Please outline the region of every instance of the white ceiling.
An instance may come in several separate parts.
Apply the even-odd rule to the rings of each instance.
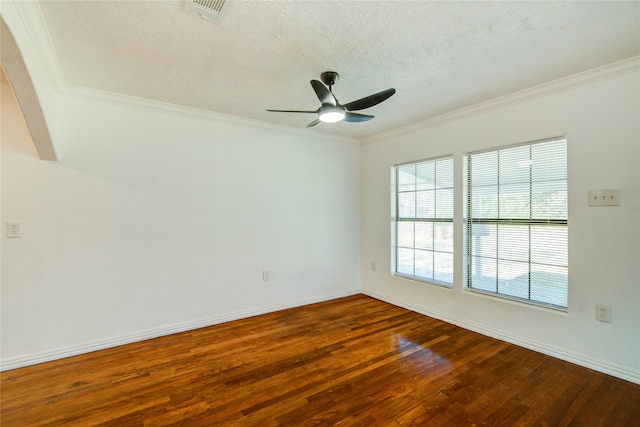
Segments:
[[[320,124],[313,130],[360,138],[640,54],[640,2],[513,2],[337,1],[227,1],[220,21],[204,19],[186,10],[184,0],[168,1],[40,1],[40,4],[66,83],[300,128],[316,118],[311,114],[266,113],[266,108],[316,110],[320,105],[308,81],[328,70],[340,72],[341,77],[333,92],[343,104],[393,86],[398,92],[386,102],[361,112],[377,116],[371,122]]]

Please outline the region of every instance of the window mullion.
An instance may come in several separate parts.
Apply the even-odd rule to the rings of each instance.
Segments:
[[[533,147],[529,146],[529,180],[529,218],[532,219],[533,217],[533,167],[532,148]],[[532,225],[528,225],[528,264],[527,268],[528,272],[528,299],[531,300],[532,271],[531,266],[532,266],[531,261],[532,261],[531,256],[531,229]]]
[[[500,254],[500,243],[499,245],[500,226],[496,224],[496,256],[495,265],[496,273],[495,292],[499,293],[500,264],[499,261],[501,257]],[[497,166],[497,206],[497,218],[502,219],[501,210],[500,173],[500,157],[501,151],[498,151]]]
[[[416,276],[416,221],[418,217],[418,180],[417,165],[414,165],[414,210],[413,233],[413,262],[412,260],[413,268],[413,275]]]

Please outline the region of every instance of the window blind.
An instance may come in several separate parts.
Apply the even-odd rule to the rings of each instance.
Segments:
[[[395,240],[394,244],[395,266],[395,274],[421,280],[436,282],[440,284],[453,285],[453,157],[446,157],[395,166],[396,193],[395,204]]]
[[[505,148],[467,154],[467,286],[472,289],[510,298],[563,308],[568,308],[568,241],[567,206],[567,143],[564,137]]]

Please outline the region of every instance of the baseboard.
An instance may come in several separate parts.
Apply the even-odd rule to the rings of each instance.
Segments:
[[[525,338],[500,330],[492,328],[451,315],[422,307],[414,303],[369,289],[362,289],[361,293],[369,296],[412,311],[453,324],[460,327],[494,338],[498,339],[544,354],[591,369],[625,380],[635,383],[640,385],[640,371],[574,352],[554,346]]]
[[[131,334],[124,335],[112,338],[79,345],[70,346],[50,351],[9,358],[0,362],[0,371],[10,370],[37,364],[105,349],[177,333],[237,320],[277,311],[359,294],[360,290],[356,288],[339,292],[320,295],[252,309],[234,312],[208,318],[150,329]]]

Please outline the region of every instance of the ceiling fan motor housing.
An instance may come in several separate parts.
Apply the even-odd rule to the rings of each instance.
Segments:
[[[328,86],[332,86],[333,85],[337,82],[339,78],[339,74],[336,72],[330,71],[326,71],[321,74],[321,79],[324,84]]]

